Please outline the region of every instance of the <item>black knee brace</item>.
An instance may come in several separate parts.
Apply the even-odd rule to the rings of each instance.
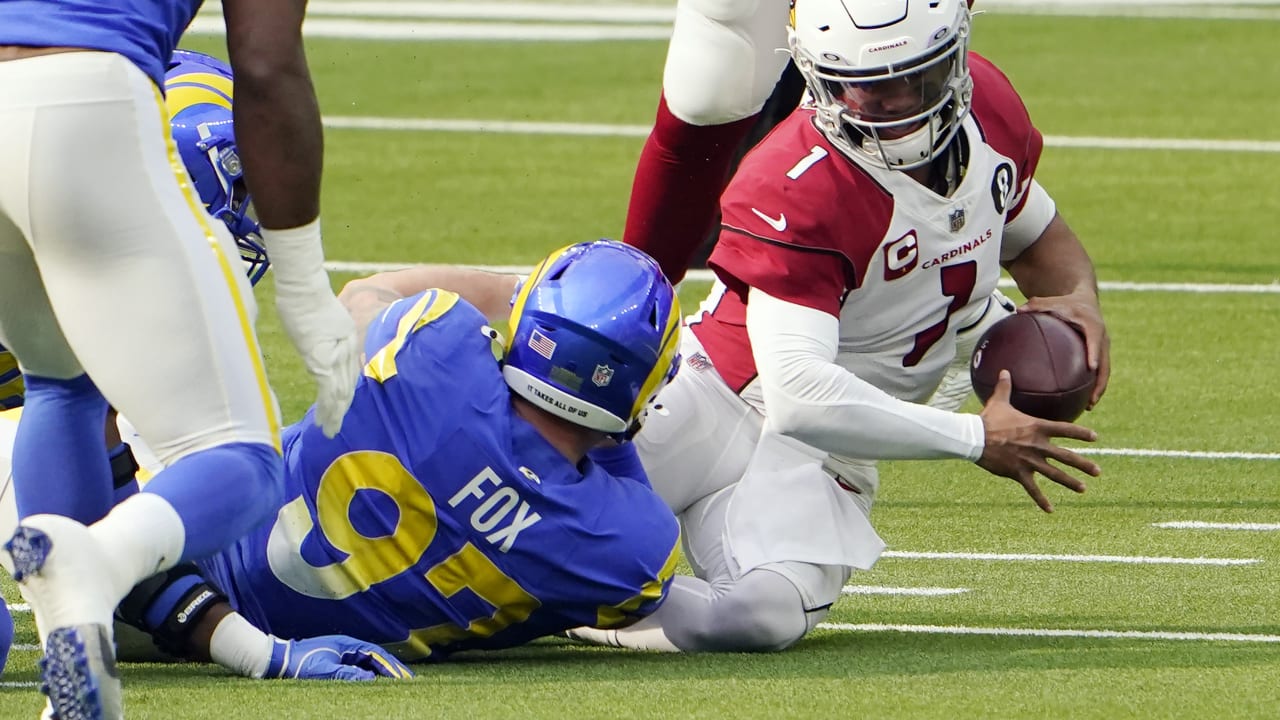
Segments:
[[[226,602],[227,598],[205,582],[194,565],[184,563],[140,582],[117,607],[116,616],[120,621],[149,634],[161,650],[177,657],[188,656],[190,636],[201,618],[219,602]]]

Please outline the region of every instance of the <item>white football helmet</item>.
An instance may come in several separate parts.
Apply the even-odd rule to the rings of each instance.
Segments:
[[[794,61],[806,80],[810,102],[815,108],[818,125],[831,142],[846,154],[889,169],[909,169],[925,165],[949,145],[970,108],[972,85],[967,63],[970,17],[966,0],[793,0],[789,44]]]

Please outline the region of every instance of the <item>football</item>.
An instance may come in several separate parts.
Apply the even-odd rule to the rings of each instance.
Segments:
[[[993,392],[1000,370],[1008,369],[1012,378],[1011,404],[1021,412],[1048,420],[1073,421],[1081,415],[1087,406],[1096,378],[1096,372],[1088,368],[1084,338],[1073,326],[1048,313],[1018,313],[1001,320],[987,330],[976,345],[970,364],[970,377],[975,393],[984,404]]]

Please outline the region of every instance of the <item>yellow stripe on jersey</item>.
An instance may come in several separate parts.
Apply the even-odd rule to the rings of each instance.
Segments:
[[[396,375],[398,371],[395,357],[410,334],[441,317],[456,305],[460,298],[456,293],[435,289],[426,291],[423,295],[399,320],[396,335],[383,346],[365,365],[364,375],[380,382],[385,382]]]
[[[151,86],[164,132],[167,156],[172,171],[193,218],[203,231],[207,242],[216,259],[233,302],[241,330],[242,338],[251,360],[261,402],[275,449],[280,452],[280,419],[277,413],[276,403],[267,379],[261,353],[247,306],[238,289],[236,273],[243,277],[243,270],[239,261],[233,266],[224,252],[216,234],[209,222],[211,218],[203,204],[195,193],[170,131],[170,117],[166,109],[165,100],[157,87]]]
[[[597,610],[597,620],[594,627],[605,629],[616,627],[634,618],[634,613],[642,604],[659,599],[662,595],[663,588],[673,576],[680,556],[680,539],[678,535],[668,557],[659,571],[657,577],[644,584],[638,594],[622,602],[612,606],[600,606]]]

